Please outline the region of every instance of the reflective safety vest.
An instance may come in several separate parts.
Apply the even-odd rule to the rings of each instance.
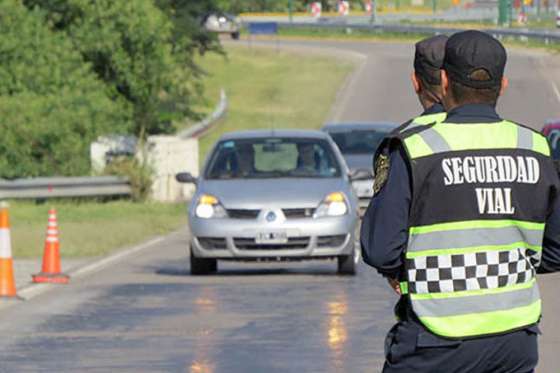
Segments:
[[[537,132],[512,122],[504,121],[499,123],[457,124],[438,122],[428,125],[410,127],[398,136],[405,148],[410,166],[412,182],[412,199],[409,220],[409,236],[405,257],[406,280],[401,285],[402,293],[408,296],[414,312],[425,327],[435,334],[450,338],[462,338],[505,333],[537,323],[541,314],[541,303],[534,269],[539,264],[550,193],[558,179],[546,138]]]
[[[378,147],[374,155],[373,162],[373,168],[375,172],[381,165],[376,164],[380,161],[383,162],[388,159],[389,146],[391,139],[407,130],[421,126],[442,122],[446,119],[447,113],[445,112],[439,112],[441,113],[428,114],[419,116],[403,124],[392,131],[389,135],[384,138]],[[379,156],[381,155],[385,156],[380,159]]]

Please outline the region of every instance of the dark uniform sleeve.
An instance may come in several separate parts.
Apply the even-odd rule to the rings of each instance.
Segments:
[[[388,176],[385,183],[371,200],[362,221],[360,241],[361,239],[362,256],[364,261],[375,268],[382,274],[387,277],[398,279],[403,268],[403,255],[408,239],[408,219],[411,201],[411,192],[409,171],[405,159],[404,149],[400,146],[390,151]]]
[[[552,211],[546,222],[544,236],[541,264],[537,269],[537,273],[548,273],[560,271],[560,197],[557,192],[552,207]]]

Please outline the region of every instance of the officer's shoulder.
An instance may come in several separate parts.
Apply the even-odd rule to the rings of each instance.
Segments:
[[[402,139],[406,138],[425,131],[442,122],[432,121],[434,122],[422,123],[423,124],[413,122],[406,128],[402,131],[400,132],[398,137]]]
[[[536,141],[538,141],[539,142],[541,147],[544,147],[548,149],[548,155],[552,154],[552,150],[549,142],[547,137],[544,134],[537,130],[528,126],[514,121],[508,120],[506,120],[506,121],[523,128],[528,130],[529,132],[533,134],[533,141],[535,141],[535,136],[534,136],[536,133]]]
[[[537,134],[542,137],[546,139],[546,136],[541,133],[540,131],[530,127],[530,126],[514,121],[513,120],[505,119],[505,121],[509,122],[515,125],[522,127],[531,131],[532,132]]]

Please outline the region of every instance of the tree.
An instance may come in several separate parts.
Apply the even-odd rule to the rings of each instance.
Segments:
[[[73,45],[67,37],[51,32],[46,25],[44,16],[36,11],[29,11],[17,1],[2,1],[0,5],[0,101],[0,126],[2,133],[0,137],[0,177],[9,178],[34,176],[83,174],[89,172],[89,143],[105,131],[124,132],[131,125],[132,107],[122,100],[112,100],[109,96],[106,86],[97,79],[90,65],[83,62],[82,56],[74,50]]]
[[[24,0],[25,4],[31,9],[39,8],[44,11],[52,29],[68,36],[85,61],[91,64],[98,77],[108,85],[111,96],[116,100],[123,99],[132,104],[134,116],[134,133],[143,139],[147,134],[167,133],[172,131],[171,120],[195,115],[191,108],[192,97],[199,94],[201,72],[192,61],[194,53],[213,49],[216,41],[200,30],[200,25],[195,22],[197,12],[205,9],[198,4],[211,4],[211,0],[197,1],[178,1],[164,0],[155,2],[150,0],[136,1],[92,0]]]

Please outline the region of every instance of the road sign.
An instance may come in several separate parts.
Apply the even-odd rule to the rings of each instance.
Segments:
[[[349,1],[345,1],[339,0],[338,3],[338,12],[341,16],[345,16],[349,15],[349,7],[350,9]]]
[[[249,33],[252,35],[270,35],[277,34],[278,30],[278,24],[275,22],[252,22],[248,24]]]
[[[372,14],[373,8],[373,4],[372,0],[365,0],[364,3],[364,8],[365,12],[369,15]]]
[[[322,6],[321,2],[313,2],[310,7],[311,13],[314,18],[321,18]]]

